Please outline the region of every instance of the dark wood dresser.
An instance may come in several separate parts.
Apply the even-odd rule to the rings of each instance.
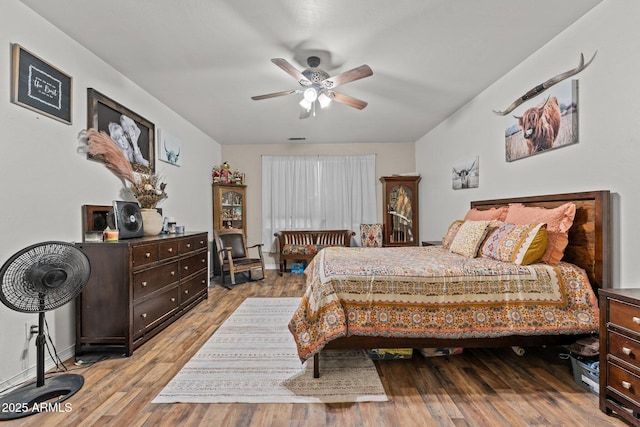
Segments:
[[[204,233],[171,234],[108,242],[90,242],[76,243],[76,247],[87,255],[91,264],[91,274],[89,282],[76,301],[76,355],[88,351],[122,347],[127,356],[201,301],[207,298],[208,274],[208,235]]]
[[[600,409],[607,414],[614,412],[627,421],[636,426],[640,425],[640,289],[600,289],[599,293],[601,314],[600,319],[600,364],[599,393]]]

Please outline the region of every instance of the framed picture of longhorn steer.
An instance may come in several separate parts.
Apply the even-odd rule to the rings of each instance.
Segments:
[[[176,136],[164,129],[158,129],[157,145],[158,159],[175,166],[181,166],[182,162],[183,152],[182,141]]]
[[[505,157],[508,162],[524,158],[558,148],[578,143],[578,80],[564,80],[543,93],[525,102],[512,112],[507,118],[508,122],[505,131]]]

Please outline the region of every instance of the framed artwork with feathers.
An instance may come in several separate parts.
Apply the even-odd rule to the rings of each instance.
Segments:
[[[143,172],[155,172],[155,124],[92,88],[87,88],[87,97],[88,112],[87,121],[87,128],[92,128],[104,132],[112,138],[129,161],[134,171]]]

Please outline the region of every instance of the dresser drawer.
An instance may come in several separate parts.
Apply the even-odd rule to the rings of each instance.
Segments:
[[[145,301],[135,305],[133,309],[133,317],[134,337],[138,337],[146,330],[152,328],[163,320],[177,311],[179,302],[178,287],[176,286],[151,299]]]
[[[626,303],[621,301],[613,300],[609,300],[609,322],[617,326],[620,326],[640,334],[640,306]]]
[[[194,243],[195,245],[194,250],[204,249],[208,249],[208,241],[206,233],[205,235],[195,236],[194,239]]]
[[[200,252],[198,253],[180,260],[180,277],[183,278],[196,273],[202,269],[207,267],[207,252]]]
[[[177,261],[152,269],[133,274],[133,282],[134,284],[133,295],[134,301],[141,298],[172,283],[176,282],[179,278],[179,263]]]
[[[133,264],[134,268],[157,262],[159,258],[158,249],[158,244],[151,244],[149,245],[145,245],[135,246],[133,249]]]
[[[608,337],[608,347],[606,350],[609,355],[616,357],[636,367],[640,368],[640,342],[636,340],[612,331],[607,331]]]
[[[639,405],[640,399],[640,377],[623,368],[611,362],[607,363],[608,379],[609,377],[608,387],[613,389],[618,393],[633,401],[634,405]]]
[[[179,248],[178,241],[172,240],[173,241],[163,242],[158,245],[159,249],[159,260],[163,260],[171,258],[178,256],[179,252]]]
[[[203,270],[202,272],[184,282],[180,284],[180,305],[182,306],[188,304],[190,300],[200,295],[203,291],[206,292],[207,286],[207,272]]]
[[[186,238],[178,240],[179,250],[180,255],[186,254],[195,250],[195,238],[191,237],[192,238]]]

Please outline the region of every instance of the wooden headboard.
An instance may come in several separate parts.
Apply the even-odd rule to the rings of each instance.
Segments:
[[[596,293],[598,288],[611,288],[610,258],[610,190],[572,193],[478,201],[471,201],[471,207],[483,210],[495,207],[508,206],[509,203],[521,203],[527,206],[553,208],[572,201],[576,206],[576,213],[573,225],[569,231],[569,242],[563,260],[577,265],[585,270]]]

